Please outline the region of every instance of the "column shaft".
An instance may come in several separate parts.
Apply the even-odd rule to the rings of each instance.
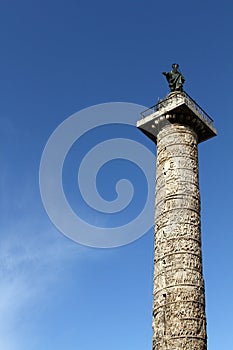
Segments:
[[[200,196],[199,192],[197,135],[192,129],[185,125],[167,123],[158,134],[157,139],[156,199],[155,245],[154,262],[154,282],[153,323],[153,350],[207,350],[204,283],[202,269],[201,237],[200,226]]]

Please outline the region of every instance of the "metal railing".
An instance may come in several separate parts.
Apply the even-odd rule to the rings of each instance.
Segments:
[[[141,117],[144,118],[158,111],[168,107],[173,104],[175,99],[175,103],[184,102],[189,106],[195,109],[208,123],[213,124],[213,120],[189,95],[185,92],[177,92],[177,93],[163,100],[160,100],[158,103],[142,112],[141,113]]]

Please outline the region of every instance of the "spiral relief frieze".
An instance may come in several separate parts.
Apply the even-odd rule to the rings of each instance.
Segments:
[[[206,326],[204,284],[202,269],[200,218],[200,197],[198,175],[198,162],[197,139],[196,133],[188,127],[175,124],[169,124],[160,131],[157,138],[156,199],[155,243],[154,262],[153,340],[153,350],[178,350],[182,349],[189,350],[206,350]]]

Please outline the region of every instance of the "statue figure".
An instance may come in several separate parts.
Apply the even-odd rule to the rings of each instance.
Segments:
[[[185,79],[184,77],[179,70],[178,71],[179,66],[177,63],[173,63],[175,64],[172,64],[172,70],[169,72],[164,72],[161,74],[165,75],[167,80],[169,84],[170,90],[171,92],[178,91],[183,91],[183,85],[185,81]]]

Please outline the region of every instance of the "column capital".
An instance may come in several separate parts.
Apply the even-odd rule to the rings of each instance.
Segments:
[[[163,127],[170,123],[177,123],[183,125],[187,125],[195,131],[198,137],[198,144],[217,135],[217,132],[213,124],[213,120],[191,97],[185,92],[172,92],[164,99],[159,101],[157,104],[142,112],[141,115],[142,119],[137,122],[137,127],[157,144],[157,135]]]

